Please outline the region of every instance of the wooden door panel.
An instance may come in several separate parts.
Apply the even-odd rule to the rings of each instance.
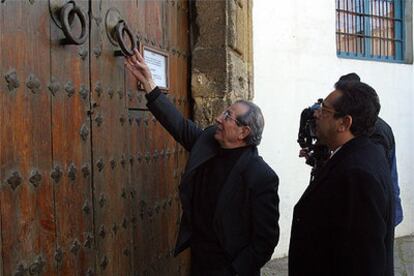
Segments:
[[[0,191],[3,271],[4,275],[32,270],[36,270],[49,274],[55,274],[54,259],[55,237],[55,220],[53,196],[54,185],[50,176],[52,165],[50,93],[47,88],[50,70],[49,36],[50,38],[48,3],[44,1],[3,1],[0,5],[1,38],[0,42],[1,76],[0,97],[1,119],[0,140],[2,141],[0,154],[2,186]]]
[[[52,124],[53,166],[61,169],[62,175],[55,187],[56,230],[57,240],[56,250],[64,256],[56,263],[61,275],[85,275],[89,272],[93,272],[95,264],[93,217],[93,210],[91,162],[90,119],[88,112],[90,107],[89,60],[89,41],[81,45],[62,45],[62,41],[65,37],[62,31],[55,23],[51,21],[51,80],[54,86],[59,88],[52,95]],[[76,35],[81,34],[80,23],[75,19],[72,26],[72,32]],[[88,13],[88,1],[77,0],[76,5],[80,6],[84,12]]]
[[[183,156],[183,152],[177,150],[177,144],[153,117],[150,113],[146,112],[145,101],[139,100],[139,96],[143,97],[143,91],[138,90],[135,81],[126,75],[126,88],[133,97],[128,106],[131,117],[141,123],[130,125],[131,156],[138,156],[136,166],[131,167],[130,182],[133,189],[137,191],[137,198],[133,205],[139,205],[138,212],[138,221],[134,235],[134,254],[139,273],[146,275],[176,275],[189,273],[185,265],[188,261],[188,256],[173,259],[172,255],[177,235],[178,225],[178,219],[181,212],[178,199],[177,187],[182,168],[177,168],[179,156]],[[178,19],[178,5],[172,1],[136,1],[136,7],[128,7],[127,23],[137,32],[139,42],[143,45],[166,52],[169,56],[170,68],[170,89],[166,92],[180,110],[182,100],[176,101],[176,83],[181,82],[185,90],[182,94],[187,95],[188,82],[177,74],[178,57],[177,52],[177,24],[183,19]]]
[[[128,157],[127,150],[129,142],[128,127],[128,116],[124,83],[124,57],[114,57],[115,48],[107,38],[103,20],[108,9],[115,6],[124,15],[123,1],[91,1],[92,15],[94,19],[91,26],[91,36],[90,41],[92,49],[100,49],[100,55],[91,56],[91,76],[93,112],[92,121],[92,136],[94,172],[94,209],[97,255],[97,275],[132,275],[132,269],[132,239],[131,228],[127,222],[130,220],[128,198],[124,193],[128,188]]]

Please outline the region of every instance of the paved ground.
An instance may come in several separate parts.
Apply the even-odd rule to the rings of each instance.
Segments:
[[[414,276],[414,236],[404,236],[406,237],[396,238],[394,245],[394,258],[395,272],[395,276]],[[287,258],[282,258],[272,260],[262,269],[261,276],[288,276]]]

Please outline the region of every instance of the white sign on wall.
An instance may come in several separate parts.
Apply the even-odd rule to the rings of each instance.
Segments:
[[[151,49],[147,47],[143,47],[143,56],[152,74],[153,79],[155,83],[159,88],[167,90],[168,88],[168,55],[158,51]]]

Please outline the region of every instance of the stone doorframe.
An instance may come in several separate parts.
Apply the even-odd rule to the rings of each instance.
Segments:
[[[253,96],[253,60],[252,37],[252,0],[190,0],[191,42],[191,90],[193,102],[193,118],[200,126],[205,127],[214,122],[214,118],[227,106],[236,100],[241,99],[251,100]]]

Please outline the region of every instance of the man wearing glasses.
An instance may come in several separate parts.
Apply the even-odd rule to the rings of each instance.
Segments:
[[[175,252],[175,256],[185,249],[191,246],[192,276],[259,276],[261,267],[270,259],[279,237],[278,220],[279,216],[278,207],[279,200],[277,192],[279,178],[258,154],[257,147],[261,140],[264,122],[260,109],[253,103],[246,101],[237,101],[216,118],[216,125],[202,130],[191,121],[184,118],[181,114],[154,84],[150,71],[141,55],[135,50],[135,55],[127,59],[126,66],[143,86],[146,92],[148,108],[170,134],[191,153],[180,186],[180,197],[182,205],[182,214]]]
[[[392,181],[394,198],[394,225],[395,227],[402,222],[403,218],[403,212],[400,195],[400,190],[398,181],[398,177],[396,156],[395,141],[393,132],[390,126],[382,118],[378,117],[378,119],[375,125],[375,129],[373,133],[370,137],[371,141],[380,146],[384,153],[388,162],[389,167]],[[360,81],[360,77],[355,73],[350,73],[345,75],[341,76],[337,83],[348,81]]]
[[[341,275],[364,276],[393,275],[393,239],[394,235],[393,216],[393,200],[391,179],[386,158],[379,148],[369,138],[374,128],[380,108],[379,100],[374,89],[362,82],[350,81],[337,83],[336,88],[324,101],[320,109],[315,113],[316,123],[316,135],[322,144],[327,145],[332,153],[329,159],[312,181],[294,208],[289,254],[289,275]]]

